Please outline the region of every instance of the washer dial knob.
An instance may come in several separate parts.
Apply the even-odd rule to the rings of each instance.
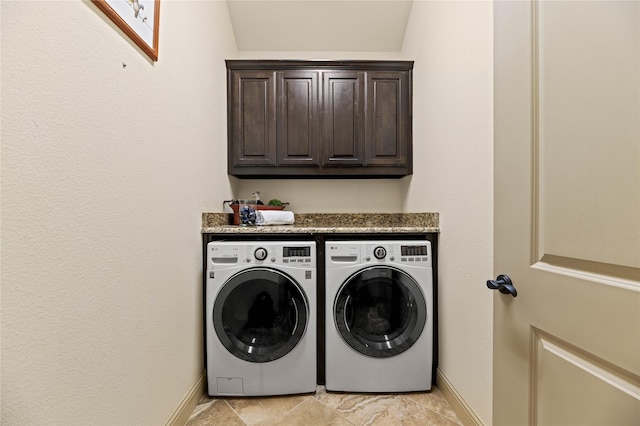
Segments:
[[[377,246],[373,251],[373,253],[377,260],[378,259],[384,259],[386,256],[387,252],[385,248],[380,246]]]
[[[268,254],[266,249],[261,247],[259,248],[257,248],[254,252],[254,256],[257,260],[262,261],[266,259]]]

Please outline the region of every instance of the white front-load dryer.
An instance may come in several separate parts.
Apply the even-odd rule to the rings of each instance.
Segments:
[[[316,243],[311,241],[280,242],[266,241],[228,241],[224,242],[210,242],[207,246],[207,265],[205,295],[206,358],[208,394],[212,396],[262,396],[316,392],[317,331],[316,306],[317,276]]]
[[[326,241],[326,295],[326,390],[331,391],[372,392],[393,392],[422,391],[431,389],[433,349],[433,280],[431,258],[431,245],[429,241]]]

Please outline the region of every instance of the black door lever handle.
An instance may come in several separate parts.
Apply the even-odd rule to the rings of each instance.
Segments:
[[[517,295],[517,291],[508,275],[498,275],[497,280],[490,280],[486,281],[488,289],[497,290],[504,294],[510,294],[514,297],[518,296]]]

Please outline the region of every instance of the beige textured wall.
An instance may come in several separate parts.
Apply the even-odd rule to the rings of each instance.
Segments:
[[[439,270],[440,368],[480,419],[486,424],[492,424],[492,295],[484,283],[493,273],[493,100],[492,2],[487,1],[435,2],[417,1],[414,6],[405,38],[404,53],[416,60],[414,84],[414,143],[417,169],[407,195],[406,210],[413,211],[428,209],[440,212],[441,225]]]
[[[2,424],[118,425],[158,425],[166,422],[202,372],[200,212],[217,209],[216,200],[231,196],[226,171],[226,92],[224,59],[236,49],[224,1],[162,1],[158,63],[151,63],[88,1],[1,1],[2,56],[2,333]]]

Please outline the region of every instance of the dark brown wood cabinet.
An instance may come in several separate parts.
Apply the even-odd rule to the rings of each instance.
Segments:
[[[412,61],[294,61],[228,60],[228,174],[243,178],[385,177],[401,177],[412,173]]]

